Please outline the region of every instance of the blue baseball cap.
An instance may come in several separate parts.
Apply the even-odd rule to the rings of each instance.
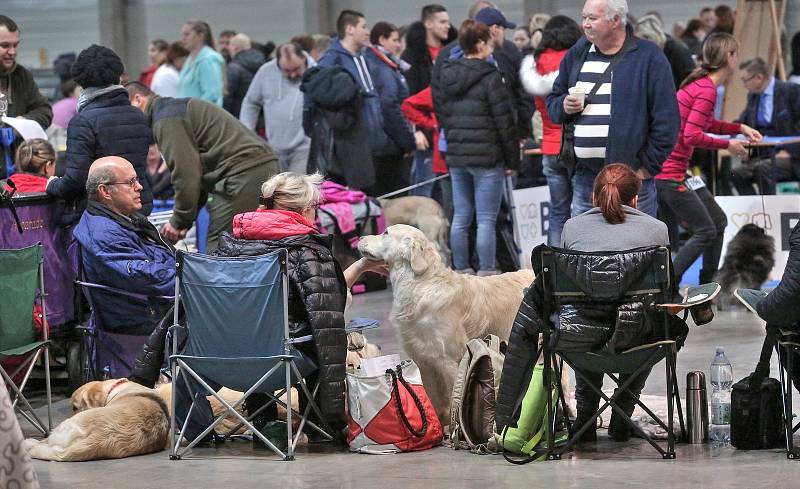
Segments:
[[[488,7],[480,10],[475,16],[475,21],[483,23],[490,26],[493,25],[500,25],[505,28],[512,29],[516,28],[516,24],[508,21],[500,10]]]

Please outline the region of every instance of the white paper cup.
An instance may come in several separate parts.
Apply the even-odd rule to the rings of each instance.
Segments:
[[[582,106],[586,105],[585,104],[585,92],[582,88],[576,87],[572,87],[568,89],[569,94],[579,100]]]

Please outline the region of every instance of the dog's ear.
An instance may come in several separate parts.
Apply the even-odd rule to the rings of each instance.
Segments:
[[[430,264],[428,257],[428,251],[422,242],[418,239],[410,237],[406,239],[406,248],[408,251],[408,258],[412,271],[417,275],[424,273],[429,268]]]

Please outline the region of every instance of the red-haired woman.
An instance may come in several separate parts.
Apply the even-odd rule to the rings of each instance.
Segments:
[[[603,168],[594,181],[592,197],[594,208],[567,221],[562,231],[562,248],[587,252],[620,251],[649,246],[668,246],[669,240],[666,224],[636,209],[641,181],[630,168],[623,164],[612,164]],[[600,399],[587,382],[601,388],[604,374],[585,372],[586,380],[578,378],[576,382],[577,419],[574,426],[581,427],[598,408]],[[635,404],[649,374],[649,368],[632,381],[627,392],[620,396],[619,403],[629,416],[633,413]],[[630,426],[613,412],[608,434],[615,440],[624,441],[630,438]],[[587,430],[582,436],[583,442],[596,440],[596,430]],[[620,380],[624,383],[628,376],[621,373]]]

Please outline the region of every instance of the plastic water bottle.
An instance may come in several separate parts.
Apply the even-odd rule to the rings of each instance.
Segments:
[[[730,443],[731,390],[733,382],[733,375],[731,363],[726,357],[724,347],[717,347],[715,357],[711,365],[711,373],[710,377],[712,389],[710,425],[709,436],[712,446],[719,447],[727,447]]]

